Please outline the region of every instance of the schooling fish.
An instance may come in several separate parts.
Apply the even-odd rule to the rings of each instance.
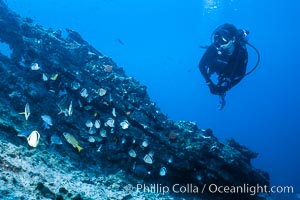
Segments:
[[[30,108],[28,103],[26,103],[25,108],[25,112],[18,113],[20,114],[24,114],[25,116],[25,118],[27,121],[30,115]]]
[[[55,75],[52,75],[50,79],[54,81],[58,78],[58,74],[53,74]]]
[[[64,114],[66,118],[68,116],[68,112],[67,109],[64,109],[64,111],[58,103],[57,105],[60,110],[60,113],[59,111],[58,115],[63,114]]]
[[[48,126],[52,126],[53,125],[52,120],[52,118],[50,116],[46,115],[42,115],[41,117],[44,122],[44,127],[47,129],[51,128]]]
[[[22,130],[24,131],[20,131],[17,135],[19,137],[23,137],[27,138],[31,133],[31,131],[29,130]]]
[[[40,69],[40,67],[38,63],[32,63],[30,67],[31,69],[31,70],[35,71]]]
[[[78,149],[79,153],[83,148],[81,146],[80,147],[78,142],[73,135],[69,134],[71,133],[64,132],[63,134],[68,143],[72,145],[73,147]]]
[[[73,113],[73,109],[72,102],[71,100],[68,110],[68,116],[71,116]]]
[[[54,145],[52,144],[57,145],[62,145],[63,144],[60,138],[56,135],[52,135],[50,139],[51,141],[51,145]]]

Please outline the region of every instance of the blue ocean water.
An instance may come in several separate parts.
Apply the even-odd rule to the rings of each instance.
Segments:
[[[293,186],[295,194],[300,192],[300,161],[299,157],[300,127],[299,115],[300,111],[300,92],[299,85],[300,62],[298,55],[300,43],[299,34],[299,10],[300,2],[291,0],[282,1],[252,0],[191,0],[187,1],[179,0],[146,0],[142,1],[132,0],[96,0],[82,1],[76,0],[70,1],[48,0],[6,0],[9,7],[21,15],[33,18],[36,22],[48,27],[55,29],[71,28],[77,31],[91,44],[104,54],[112,58],[119,66],[123,67],[128,75],[133,77],[148,87],[150,96],[170,119],[195,121],[200,128],[211,128],[216,136],[222,140],[232,137],[240,143],[249,147],[253,150],[259,152],[259,157],[252,163],[258,168],[265,170],[270,173],[272,185],[287,186]],[[210,44],[210,35],[215,28],[226,22],[233,23],[239,28],[249,29],[250,33],[250,43],[254,44],[259,50],[261,55],[261,61],[258,69],[230,91],[227,95],[227,104],[223,111],[217,111],[218,98],[210,94],[208,89],[197,67],[204,50],[198,46]],[[254,66],[257,58],[253,50],[249,48],[249,70]],[[280,194],[278,199],[288,199],[289,194]]]

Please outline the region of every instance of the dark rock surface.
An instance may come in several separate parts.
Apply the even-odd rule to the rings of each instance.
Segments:
[[[133,78],[126,75],[123,69],[117,66],[112,59],[103,55],[84,40],[77,32],[67,29],[68,35],[65,39],[59,30],[45,29],[31,20],[22,18],[8,9],[6,5],[0,0],[0,41],[9,45],[13,53],[8,57],[0,53],[0,105],[1,153],[0,170],[5,172],[1,178],[2,182],[16,183],[14,188],[6,191],[22,191],[28,195],[33,195],[32,200],[38,197],[63,199],[67,198],[68,191],[72,190],[71,199],[134,199],[141,195],[149,195],[142,197],[148,199],[162,198],[157,194],[126,193],[126,185],[144,181],[148,183],[161,183],[165,185],[182,184],[193,184],[200,188],[205,184],[211,184],[235,186],[246,184],[250,186],[269,185],[269,178],[267,173],[252,167],[250,161],[258,155],[231,139],[225,144],[219,142],[210,131],[201,130],[192,122],[170,121],[149,98],[146,87],[141,85]],[[34,150],[27,145],[26,139],[16,136],[26,130],[30,131],[37,130],[41,135],[40,143]],[[254,195],[245,194],[225,195],[211,194],[206,190],[202,199],[265,199]],[[80,153],[62,136],[65,131],[75,137],[83,149]],[[58,145],[51,144],[51,137],[55,133],[64,144]],[[21,113],[29,103],[31,113],[27,121]],[[41,115],[51,116],[52,125],[44,126]],[[108,179],[109,175],[118,172],[122,175]],[[160,172],[166,168],[166,175],[161,177]],[[89,121],[93,123],[93,127],[86,127]],[[109,192],[115,192],[112,198],[108,197]],[[100,129],[96,123],[96,119],[100,124]],[[105,186],[105,181],[112,183]],[[124,191],[117,196],[117,191]],[[24,195],[26,200],[30,198]]]

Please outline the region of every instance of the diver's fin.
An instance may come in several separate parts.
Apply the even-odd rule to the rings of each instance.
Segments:
[[[226,103],[225,98],[225,94],[223,95],[218,96],[220,97],[219,101],[218,110],[220,110],[220,111],[225,107]]]

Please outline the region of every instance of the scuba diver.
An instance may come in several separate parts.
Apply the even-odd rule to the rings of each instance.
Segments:
[[[226,92],[237,84],[247,75],[254,71],[259,64],[260,56],[258,51],[255,47],[248,43],[247,38],[249,31],[238,29],[232,24],[225,23],[217,28],[212,34],[211,38],[212,44],[208,46],[205,52],[200,61],[199,66],[200,71],[206,82],[209,88],[211,93],[220,97],[220,101],[218,109],[221,110],[225,107],[225,100]],[[255,67],[251,71],[247,73],[246,72],[247,65],[248,61],[248,54],[246,44],[247,44],[255,50],[258,56],[258,60]],[[212,76],[215,74],[217,76]]]

